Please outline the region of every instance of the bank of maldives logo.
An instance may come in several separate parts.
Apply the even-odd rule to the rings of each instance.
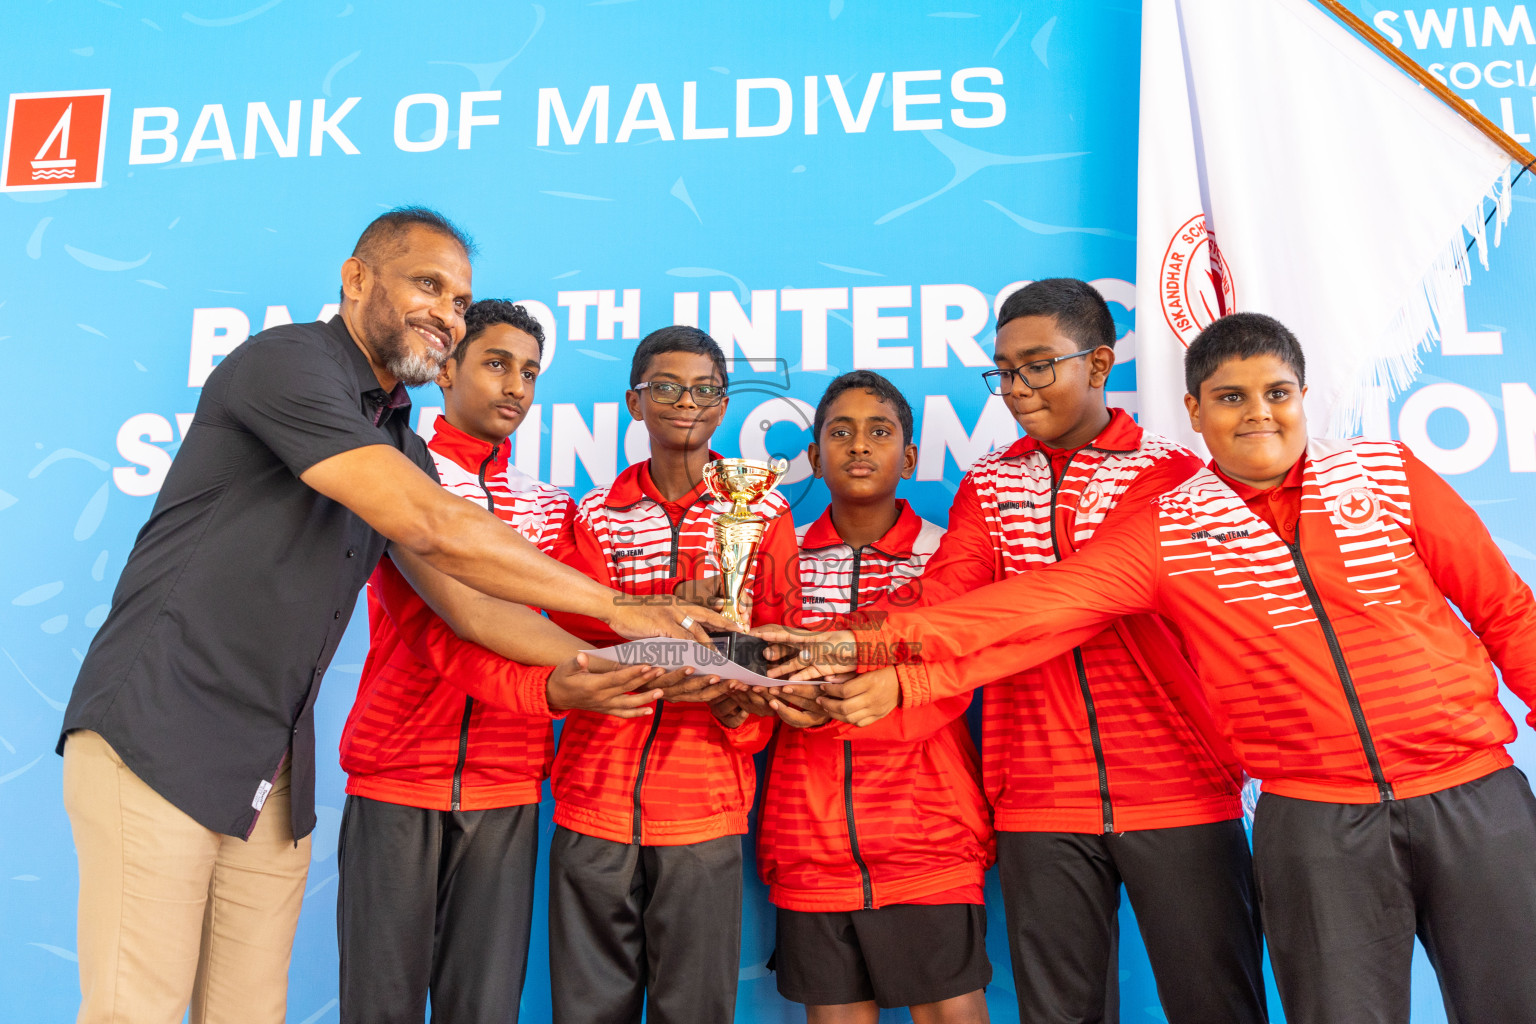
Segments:
[[[11,191],[101,187],[109,89],[78,91],[10,94],[0,190]]]

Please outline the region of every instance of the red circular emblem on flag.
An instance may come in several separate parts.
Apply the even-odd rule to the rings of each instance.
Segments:
[[[1378,506],[1375,496],[1370,490],[1363,488],[1352,488],[1339,496],[1335,501],[1333,511],[1340,522],[1345,526],[1351,528],[1361,528],[1372,524],[1377,518]]]
[[[1213,234],[1208,231],[1204,214],[1197,214],[1176,231],[1165,252],[1160,271],[1160,300],[1165,319],[1170,329],[1186,347],[1209,324],[1235,310],[1235,290],[1229,268],[1217,245]]]

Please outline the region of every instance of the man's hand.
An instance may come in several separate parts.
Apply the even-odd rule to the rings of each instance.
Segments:
[[[752,630],[752,634],[770,642],[764,653],[769,661],[776,662],[767,673],[770,677],[795,681],[813,680],[847,673],[858,669],[857,647],[854,633],[846,630],[814,633],[792,630],[780,625],[765,625]]]
[[[663,695],[663,690],[653,687],[664,671],[649,665],[626,665],[580,653],[554,669],[548,682],[547,701],[551,711],[587,710],[622,718],[644,717],[653,714],[652,704]],[[636,693],[649,684],[651,688]]]
[[[671,702],[711,702],[729,691],[729,684],[716,675],[699,675],[693,667],[683,667],[672,671],[651,683],[653,687],[661,690],[664,700]]]
[[[894,667],[887,667],[857,676],[846,682],[821,684],[822,695],[816,701],[833,718],[854,726],[867,726],[881,719],[898,705],[900,694],[899,682]]]
[[[686,581],[673,588],[673,596],[682,602],[701,606],[723,613],[726,600],[723,587],[724,576],[712,575],[699,579]],[[750,622],[753,603],[750,591],[744,587],[738,597],[743,621]]]
[[[678,603],[657,604],[614,602],[602,620],[616,633],[628,639],[647,639],[660,636],[695,640],[702,644],[711,645],[707,630],[740,632],[740,628],[717,613],[697,605]]]

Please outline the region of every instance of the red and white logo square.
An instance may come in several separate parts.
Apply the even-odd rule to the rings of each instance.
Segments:
[[[109,89],[78,91],[10,94],[3,157],[0,168],[0,190],[11,191],[100,187],[102,183]]]

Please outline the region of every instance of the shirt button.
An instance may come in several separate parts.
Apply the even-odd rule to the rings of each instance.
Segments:
[[[340,619],[340,611],[338,610],[333,613],[333,619]]]
[[[346,553],[346,558],[354,558],[356,553],[354,549],[349,548]]]

